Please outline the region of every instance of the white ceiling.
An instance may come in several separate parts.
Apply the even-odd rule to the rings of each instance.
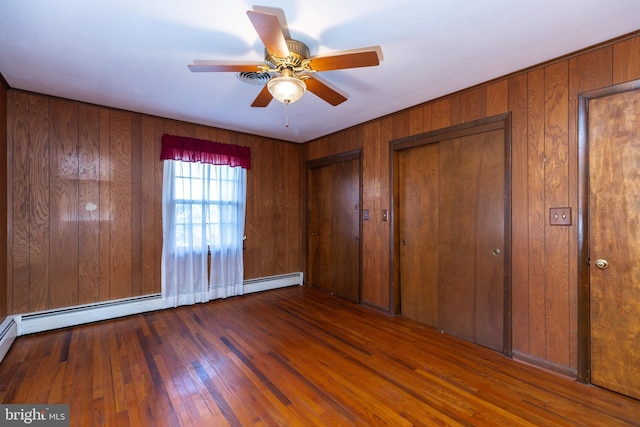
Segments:
[[[318,77],[347,96],[349,100],[334,108],[310,93],[288,107],[289,127],[285,126],[287,115],[285,105],[273,100],[265,109],[249,107],[262,87],[239,81],[233,73],[191,73],[186,66],[196,60],[223,60],[233,64],[249,62],[264,63],[263,46],[245,12],[257,5],[245,0],[2,0],[0,7],[0,72],[10,87],[117,108],[295,142],[305,142],[468,87],[640,29],[640,0],[313,0],[262,0],[258,6],[283,10],[291,37],[309,45],[312,57],[363,47],[379,47],[383,53],[380,66],[319,73]]]

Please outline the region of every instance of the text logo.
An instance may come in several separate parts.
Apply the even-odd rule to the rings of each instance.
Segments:
[[[46,405],[34,404],[0,404],[0,426],[28,426],[51,427],[69,427],[69,404]]]

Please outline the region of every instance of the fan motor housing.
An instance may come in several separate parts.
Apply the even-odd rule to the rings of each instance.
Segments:
[[[289,58],[278,58],[270,54],[265,50],[265,63],[272,68],[277,68],[282,62],[286,62],[294,67],[299,67],[303,61],[309,57],[310,53],[308,46],[302,42],[292,39],[288,39],[285,41],[290,52]]]

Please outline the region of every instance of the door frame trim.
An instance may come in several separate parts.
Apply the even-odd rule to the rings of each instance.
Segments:
[[[578,95],[578,210],[577,214],[578,256],[578,286],[577,305],[578,336],[577,348],[578,356],[577,381],[584,383],[591,383],[590,320],[590,280],[589,257],[589,137],[588,132],[589,104],[591,100],[635,90],[640,89],[640,79],[618,84],[595,90],[582,93]]]
[[[511,124],[511,113],[509,112],[415,135],[390,141],[390,197],[391,201],[390,254],[390,315],[400,315],[400,284],[398,259],[400,251],[399,225],[397,222],[395,213],[399,205],[397,192],[399,163],[399,151],[422,145],[439,142],[443,140],[461,137],[500,129],[504,129],[504,198],[504,237],[505,241],[504,254],[504,265],[503,354],[508,357],[512,357],[512,220],[511,216],[512,172],[512,162],[511,149],[512,145]]]

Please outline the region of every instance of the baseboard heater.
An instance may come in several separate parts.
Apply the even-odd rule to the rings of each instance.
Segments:
[[[16,322],[13,316],[8,316],[0,325],[0,362],[2,360],[9,350],[18,335],[18,327]]]
[[[34,333],[105,320],[162,309],[162,299],[161,294],[151,294],[144,296],[69,307],[65,308],[19,315],[18,336]]]
[[[296,285],[303,285],[303,272],[297,272],[295,273],[285,274],[260,278],[245,280],[243,284],[245,294],[250,293],[274,289]]]
[[[14,316],[18,336],[94,322],[100,321],[162,309],[162,299],[161,294],[151,294],[144,296],[57,309]],[[303,284],[303,272],[285,274],[247,280],[243,282],[245,294]]]

